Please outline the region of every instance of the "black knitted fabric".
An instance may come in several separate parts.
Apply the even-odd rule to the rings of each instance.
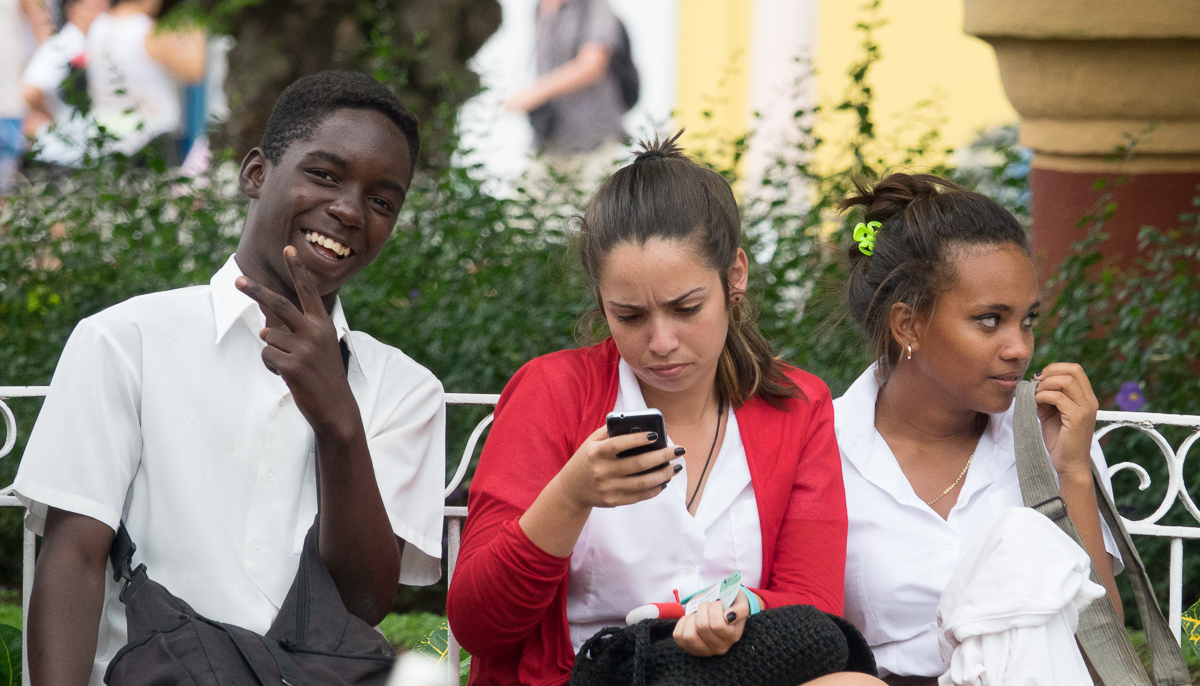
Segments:
[[[794,686],[831,673],[849,671],[876,675],[875,661],[868,645],[856,628],[844,619],[822,612],[808,604],[769,609],[749,618],[741,638],[724,656],[694,657],[678,647],[672,637],[676,620],[646,620],[629,627],[604,629],[584,643],[575,661],[569,686]]]

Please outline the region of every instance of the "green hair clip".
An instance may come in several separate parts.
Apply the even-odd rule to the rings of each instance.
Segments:
[[[880,222],[874,221],[865,223],[859,222],[854,229],[852,237],[854,241],[858,242],[859,248],[862,253],[867,256],[872,256],[877,230],[882,226]]]

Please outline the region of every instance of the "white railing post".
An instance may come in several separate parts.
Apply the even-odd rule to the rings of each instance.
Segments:
[[[1168,613],[1169,625],[1177,640],[1181,642],[1182,612],[1182,579],[1183,557],[1183,538],[1171,538],[1170,553],[1170,559]]]
[[[467,508],[458,506],[446,506],[444,510],[447,529],[447,589],[453,576],[460,547],[462,529],[467,513]],[[444,497],[448,498],[458,488],[466,474],[479,441],[486,430],[493,420],[493,414],[489,414],[475,426],[470,435],[454,474],[444,490]],[[461,653],[459,644],[447,625],[447,662],[450,667],[447,674],[447,686],[456,686],[460,685]],[[499,399],[499,395],[493,394],[446,393],[445,398],[447,405],[495,405]]]
[[[31,679],[28,667],[28,627],[29,605],[32,589],[35,569],[36,537],[29,529],[25,528],[23,532],[22,577],[22,682],[23,686],[31,686]]]
[[[447,540],[447,588],[452,580],[457,557],[461,543],[461,528],[466,515],[466,507],[451,507],[446,508]],[[461,657],[460,647],[451,630],[447,626],[447,661],[451,668],[447,674],[447,686],[460,686]]]

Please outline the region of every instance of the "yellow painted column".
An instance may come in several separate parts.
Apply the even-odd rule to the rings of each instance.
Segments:
[[[721,143],[741,137],[748,128],[748,97],[751,65],[749,43],[751,39],[753,0],[681,0],[679,4],[679,50],[676,121],[688,130],[682,142],[693,153],[708,154]],[[714,161],[729,163],[728,159]]]

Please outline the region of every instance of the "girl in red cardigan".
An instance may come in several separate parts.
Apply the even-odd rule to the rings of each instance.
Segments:
[[[470,684],[547,686],[567,683],[579,645],[603,627],[624,624],[625,613],[645,603],[671,601],[674,591],[687,595],[741,570],[746,588],[727,612],[717,601],[678,621],[673,637],[681,648],[698,657],[723,654],[738,641],[752,608],[804,603],[841,615],[847,526],[844,494],[829,391],[817,377],[778,363],[747,310],[748,257],[740,247],[739,211],[728,183],[683,155],[675,139],[653,144],[601,186],[587,208],[580,237],[581,258],[611,338],[596,346],[550,354],[527,363],[504,388],[470,493],[468,517],[446,607],[454,634],[472,657]],[[653,433],[608,437],[604,419],[609,412],[643,410],[650,406],[663,412],[670,446],[626,459],[615,454],[656,441]],[[810,683],[833,684],[880,683],[862,674],[836,674]]]

